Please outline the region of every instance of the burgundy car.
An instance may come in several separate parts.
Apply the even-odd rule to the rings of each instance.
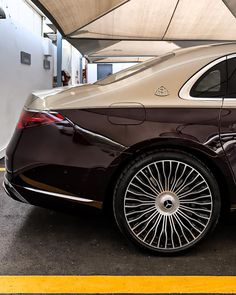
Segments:
[[[155,253],[167,254],[181,252],[194,246],[206,236],[216,225],[223,209],[236,209],[236,73],[236,44],[228,43],[179,50],[140,64],[110,76],[91,85],[81,85],[33,93],[26,103],[6,153],[6,172],[4,182],[5,191],[15,200],[46,207],[57,202],[74,202],[101,208],[107,207],[113,212],[120,230],[134,243]]]

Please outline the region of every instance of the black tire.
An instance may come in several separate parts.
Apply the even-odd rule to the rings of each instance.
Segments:
[[[208,167],[201,161],[190,154],[177,150],[156,150],[156,151],[144,153],[131,162],[123,171],[118,180],[115,189],[113,199],[113,207],[115,219],[119,228],[126,237],[138,246],[157,254],[174,254],[183,252],[193,247],[203,239],[216,225],[219,218],[221,202],[219,188],[214,176]]]

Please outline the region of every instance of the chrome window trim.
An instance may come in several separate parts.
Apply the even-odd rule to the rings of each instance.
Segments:
[[[190,95],[190,92],[192,88],[199,78],[211,68],[219,63],[228,59],[235,58],[236,56],[236,54],[231,54],[219,58],[210,63],[204,67],[192,76],[182,87],[179,92],[179,97],[182,99],[186,100],[205,101],[220,101],[224,98],[222,97],[216,97],[218,98],[210,97],[194,97]],[[224,97],[227,98],[227,101],[234,100],[235,102],[235,98],[230,98]]]

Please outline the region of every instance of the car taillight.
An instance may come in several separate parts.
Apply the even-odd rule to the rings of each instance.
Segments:
[[[20,129],[37,126],[42,125],[46,125],[62,121],[65,119],[61,114],[57,113],[42,112],[38,112],[28,111],[24,110],[21,114],[20,118],[17,125],[17,128]]]

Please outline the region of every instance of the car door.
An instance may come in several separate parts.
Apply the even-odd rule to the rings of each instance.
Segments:
[[[235,178],[236,176],[236,54],[227,56],[227,74],[228,78],[227,87],[227,92],[225,97],[223,100],[223,106],[221,111],[220,120],[220,133],[222,146],[225,153],[233,171]]]

